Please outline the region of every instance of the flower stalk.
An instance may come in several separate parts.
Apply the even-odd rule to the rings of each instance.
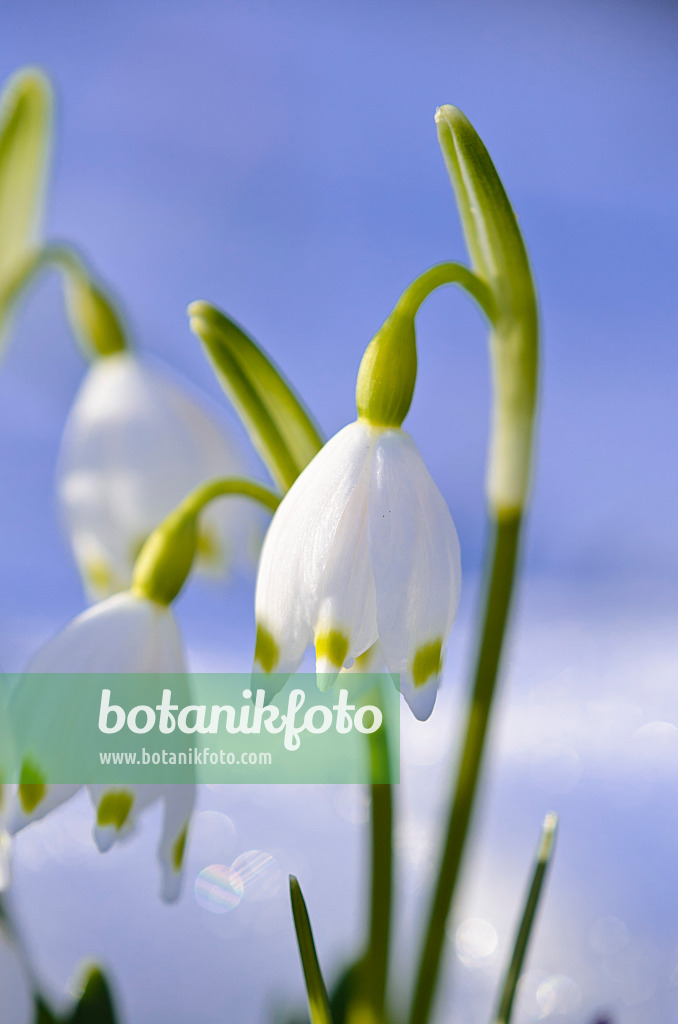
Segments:
[[[533,449],[538,363],[538,321],[535,292],[524,243],[508,198],[486,148],[465,116],[453,106],[440,107],[436,115],[440,145],[456,196],[475,275],[488,285],[493,299],[490,342],[493,397],[487,480],[487,493],[490,541],[486,557],[485,583],[471,699],[467,712],[462,750],[453,791],[435,891],[430,906],[409,1018],[410,1024],[427,1024],[433,1008],[445,942],[446,925],[452,906],[468,837],[483,762],[516,572],[523,513],[528,498]]]
[[[371,890],[369,932],[367,952],[364,963],[365,995],[375,1023],[386,1019],[386,998],[389,964],[393,902],[393,787],[389,784],[372,784],[370,788],[371,800]],[[377,766],[389,757],[385,730],[370,735],[373,777],[378,777]]]
[[[170,605],[182,588],[192,567],[198,548],[198,519],[200,514],[209,503],[217,498],[236,495],[250,498],[274,513],[280,501],[280,497],[268,488],[253,481],[242,478],[226,478],[209,481],[196,487],[166,518],[153,532],[144,544],[135,565],[132,586],[132,592],[164,605]]]
[[[0,325],[4,322],[21,296],[43,271],[49,268],[57,268],[64,276],[68,314],[77,339],[90,359],[99,358],[127,350],[129,346],[124,325],[111,299],[101,285],[97,284],[82,259],[69,245],[45,245],[26,256],[0,288]]]

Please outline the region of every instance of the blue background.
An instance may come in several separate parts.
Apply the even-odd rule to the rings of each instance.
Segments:
[[[482,968],[458,966],[458,996],[482,1020],[510,931],[540,815],[553,804],[563,812],[562,848],[531,961],[547,978],[566,974],[579,990],[556,1019],[587,1022],[598,1008],[611,1007],[614,1021],[669,1020],[675,1011],[678,955],[674,869],[678,843],[674,821],[678,745],[675,640],[678,533],[676,529],[676,249],[678,206],[675,184],[678,17],[672,5],[655,2],[382,3],[50,2],[6,3],[0,16],[0,71],[4,78],[23,63],[40,64],[55,82],[59,108],[54,171],[48,198],[47,236],[76,241],[123,302],[140,349],[165,359],[220,403],[220,391],[187,324],[184,307],[196,297],[214,301],[245,325],[274,356],[310,404],[328,436],[352,418],[355,374],[362,351],[409,280],[434,261],[464,258],[463,238],[435,137],[434,107],[450,101],[466,111],[488,146],[518,212],[540,289],[544,350],[539,447],[522,598],[476,850],[469,862],[465,917],[494,920],[501,945]],[[99,859],[88,847],[72,871],[48,852],[37,869],[22,868],[21,845],[44,841],[22,836],[17,852],[17,906],[51,987],[63,988],[79,956],[99,951],[113,963],[128,1018],[139,1022],[153,1005],[159,1020],[221,1020],[219,1006],[254,1021],[281,991],[292,1002],[301,992],[290,926],[235,924],[238,907],[215,938],[188,891],[179,910],[156,908],[149,851],[155,828],[151,822],[137,844]],[[43,282],[21,314],[0,377],[1,664],[19,670],[37,644],[82,608],[82,593],[58,525],[52,492],[60,430],[84,370],[64,322],[58,284]],[[430,299],[419,320],[420,374],[408,425],[452,509],[461,539],[466,581],[460,624],[454,629],[445,694],[430,726],[448,757],[463,685],[484,535],[483,478],[489,400],[483,323],[469,302],[449,288]],[[360,825],[328,810],[320,820],[321,794],[262,791],[207,796],[237,824],[240,843],[278,851],[281,865],[307,879],[325,959],[336,964],[358,935]],[[179,610],[196,667],[248,668],[251,634],[251,582],[224,588],[193,584]],[[615,954],[596,953],[590,929],[610,915],[624,924],[628,937]],[[415,765],[401,800],[428,806],[417,789],[443,785]],[[553,782],[541,767],[541,741],[563,753]],[[426,819],[414,821],[408,841],[435,834],[435,800]],[[404,914],[419,914],[420,900],[410,892]],[[128,941],[132,926],[143,937],[143,951]],[[127,916],[115,901],[126,886]],[[86,814],[68,811],[86,833]],[[526,994],[521,1019],[533,1020]]]

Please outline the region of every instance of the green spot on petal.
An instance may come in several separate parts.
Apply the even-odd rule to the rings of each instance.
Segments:
[[[113,576],[107,564],[103,559],[95,558],[89,558],[83,561],[82,568],[82,572],[87,582],[92,589],[99,593],[109,593],[114,590]]]
[[[118,832],[122,828],[128,817],[134,802],[133,794],[127,791],[107,792],[99,803],[97,813],[97,825],[102,827],[113,826]]]
[[[181,870],[187,837],[187,824],[180,833],[172,847],[171,854],[171,861],[172,867],[175,872],[179,872]]]
[[[348,637],[344,633],[337,629],[331,629],[326,632],[318,634],[315,639],[316,655],[317,660],[325,659],[337,669],[341,668],[347,656],[349,643]]]
[[[412,664],[412,676],[415,687],[423,686],[431,676],[437,675],[441,669],[442,639],[437,639],[422,646],[416,652]]]
[[[362,672],[367,672],[374,656],[376,644],[370,646],[364,653],[355,658],[354,667],[354,671],[359,673]]]
[[[40,803],[46,795],[46,781],[44,775],[31,760],[27,759],[22,763],[18,792],[21,805],[25,813],[30,814]]]
[[[279,649],[277,644],[271,633],[262,625],[257,626],[255,653],[255,660],[265,672],[272,672],[278,663],[280,655]]]
[[[217,566],[219,565],[221,558],[221,547],[218,538],[214,532],[208,528],[203,527],[198,531],[197,546],[197,553],[207,564]]]

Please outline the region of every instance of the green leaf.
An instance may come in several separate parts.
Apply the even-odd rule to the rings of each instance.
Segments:
[[[506,972],[498,1009],[495,1019],[495,1024],[509,1024],[512,1011],[516,988],[521,972],[548,867],[553,853],[557,824],[557,816],[552,813],[545,816],[530,887],[527,896],[520,925],[515,938],[511,959]]]
[[[288,489],[322,446],[323,441],[306,408],[277,368],[259,346],[235,323],[217,309],[205,302],[199,301],[189,305],[190,327],[203,343],[219,379],[273,477],[284,490]]]
[[[36,997],[35,1002],[35,1009],[34,1024],[60,1024],[58,1018],[54,1016],[49,1008],[40,997]]]
[[[516,217],[502,183],[486,148],[466,116],[457,107],[445,105],[437,109],[436,120],[440,145],[456,196],[466,240],[475,270],[492,287],[499,313],[523,320],[527,316],[536,320],[535,292],[525,247]]]
[[[72,1014],[67,1020],[67,1024],[116,1024],[116,1015],[112,998],[108,984],[105,977],[99,968],[93,966],[88,973],[83,992]]]
[[[464,114],[455,107],[447,105],[437,109],[436,118],[439,141],[455,193],[474,269],[490,288],[493,299],[493,330],[490,337],[493,389],[492,429],[487,479],[488,497],[493,514],[499,518],[514,516],[524,508],[529,492],[537,390],[538,358],[538,318],[535,291],[525,247],[515,215],[495,167],[482,141]]]
[[[307,909],[298,881],[294,876],[290,876],[290,891],[294,922],[307,991],[310,1015],[312,1024],[332,1024],[332,1019],[327,991],[319,964]]]
[[[25,260],[37,242],[43,203],[44,190],[50,147],[52,108],[52,94],[49,82],[39,69],[24,69],[15,74],[7,83],[0,99],[0,284]]]

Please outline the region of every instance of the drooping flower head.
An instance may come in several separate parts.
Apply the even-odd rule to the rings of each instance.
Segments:
[[[339,670],[380,640],[389,671],[400,676],[401,691],[417,718],[427,719],[434,705],[446,641],[457,611],[461,580],[459,544],[452,518],[411,437],[400,426],[411,401],[416,365],[413,330],[400,323],[396,330],[375,338],[364,357],[358,381],[358,420],[338,432],[306,467],[283,500],[266,535],[260,562],[256,594],[257,642],[254,666],[265,673],[290,673],[297,668],[307,645],[314,641],[320,686],[330,685]]]
[[[55,673],[79,674],[118,673],[185,673],[185,667],[179,630],[171,608],[137,593],[126,592],[114,595],[77,616],[39,651],[19,685],[26,688],[26,700],[31,701],[31,676]],[[134,828],[140,812],[154,800],[162,799],[164,804],[164,824],[158,850],[162,873],[162,895],[168,900],[178,896],[186,833],[194,797],[194,787],[190,785],[125,785],[88,786],[95,811],[94,837],[99,849],[106,850]],[[75,784],[29,783],[17,786],[9,819],[9,829],[14,832],[51,811],[71,797],[80,787]],[[43,703],[39,720],[57,725],[57,743],[67,742],[60,718],[60,693],[49,694],[42,680],[39,697]],[[53,715],[44,705],[54,700]]]
[[[24,723],[17,731],[22,749],[13,760],[19,761],[20,777],[8,818],[12,832],[41,817],[73,795],[80,785],[50,783],[49,765],[53,765],[52,779],[63,764],[63,747],[74,731],[73,708],[77,705],[81,721],[90,722],[91,700],[98,710],[101,693],[89,677],[105,673],[144,675],[143,685],[162,687],[164,676],[173,676],[173,684],[184,685],[186,672],[180,633],[171,605],[186,582],[198,554],[201,516],[214,499],[227,496],[246,497],[271,510],[278,506],[279,496],[256,482],[238,478],[218,478],[194,488],[152,532],[135,562],[131,589],[109,597],[75,618],[40,650],[21,679],[12,700],[14,723]],[[142,809],[159,798],[164,802],[164,816],[158,851],[162,872],[162,894],[167,901],[178,897],[188,828],[195,797],[195,787],[192,783],[120,784],[88,785],[95,812],[94,839],[103,852],[132,830]],[[64,673],[80,684],[76,701],[63,702],[58,686],[50,687],[44,676]],[[50,751],[58,751],[50,762]]]
[[[89,370],[71,409],[62,441],[57,482],[59,499],[73,551],[89,596],[97,600],[130,586],[135,559],[149,534],[194,486],[213,477],[238,475],[243,470],[240,461],[222,428],[191,395],[160,371],[149,367],[127,349],[97,359]],[[236,503],[228,502],[206,512],[202,520],[197,567],[213,572],[223,572],[238,549],[243,551],[252,535],[249,523]]]

